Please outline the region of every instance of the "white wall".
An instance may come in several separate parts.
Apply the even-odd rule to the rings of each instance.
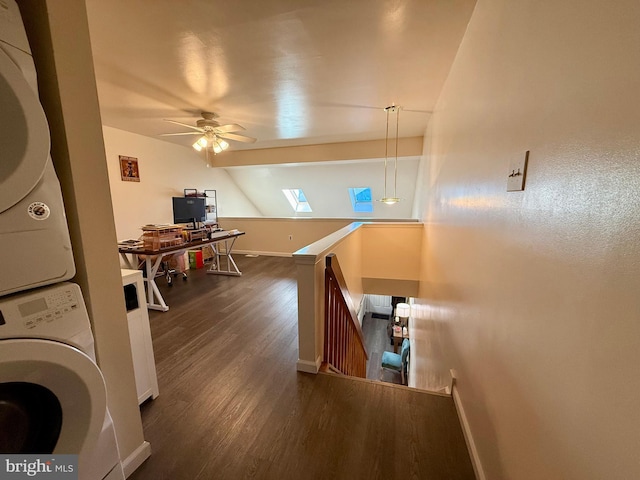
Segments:
[[[433,362],[458,371],[458,387],[487,479],[640,479],[640,375],[640,183],[638,86],[640,82],[640,3],[634,0],[598,1],[480,0],[427,131],[425,177],[428,199],[424,209],[427,234],[420,307],[421,316],[431,320],[430,332],[444,346]],[[523,156],[526,149],[531,151],[525,192],[506,193],[506,181],[510,159]]]
[[[397,192],[402,201],[392,207],[375,201],[373,213],[353,212],[347,189],[351,187],[371,187],[374,200],[383,197],[384,168],[382,159],[318,163],[215,168],[208,168],[201,154],[190,148],[135,134],[103,125],[104,138],[117,235],[119,240],[140,237],[142,225],[154,223],[170,223],[172,219],[172,196],[182,196],[184,188],[215,189],[218,193],[218,217],[288,217],[406,219],[412,218],[412,210],[419,157],[402,157],[398,159],[398,173]],[[282,192],[282,188],[302,188],[313,209],[312,213],[294,213]],[[138,158],[141,182],[127,182],[120,180],[119,155]],[[388,161],[387,196],[393,195],[394,181],[393,160]]]
[[[402,200],[399,204],[388,205],[376,201],[384,196],[384,159],[343,161],[303,164],[271,165],[230,168],[226,168],[229,174],[257,207],[263,216],[270,217],[361,218],[396,219],[411,218],[416,178],[418,169],[419,157],[400,157],[398,161],[397,176],[397,194]],[[372,213],[354,212],[348,193],[349,187],[371,187],[374,209]],[[313,210],[311,213],[295,213],[283,194],[281,189],[301,188]],[[387,167],[387,196],[392,196],[394,192],[394,160],[389,159]]]
[[[127,132],[103,125],[106,154],[117,235],[117,239],[138,238],[141,234],[140,226],[147,224],[172,222],[172,196],[182,196],[185,188],[217,190],[218,216],[260,216],[259,212],[222,168],[208,168],[202,156],[190,148]],[[119,155],[138,158],[141,182],[126,182],[121,180],[119,165]]]

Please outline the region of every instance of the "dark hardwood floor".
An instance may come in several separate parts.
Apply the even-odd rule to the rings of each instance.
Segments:
[[[296,372],[297,348],[297,298],[294,261],[290,258],[266,257],[251,258],[238,255],[235,259],[243,273],[242,277],[207,276],[203,269],[189,272],[189,280],[184,282],[178,278],[169,289],[161,278],[158,282],[170,310],[164,313],[150,311],[150,318],[161,396],[141,406],[145,438],[151,443],[152,455],[130,478],[134,480],[289,479],[473,479],[474,475],[453,402],[449,397],[432,395],[399,386],[322,374],[314,375]]]
[[[367,312],[364,317],[362,323],[362,329],[369,358],[367,362],[367,379],[398,384],[402,384],[401,373],[386,369],[382,370],[381,365],[383,352],[387,351],[394,352],[393,346],[390,341],[388,329],[389,322],[389,318],[382,318],[373,316],[371,312]]]

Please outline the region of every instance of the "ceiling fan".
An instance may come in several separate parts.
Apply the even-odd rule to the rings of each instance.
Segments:
[[[213,150],[214,154],[220,153],[228,148],[230,144],[224,139],[246,143],[254,143],[257,139],[233,132],[245,130],[245,128],[237,124],[228,124],[222,125],[214,119],[219,118],[215,112],[201,112],[202,119],[198,119],[195,126],[167,119],[165,121],[195,130],[189,132],[171,133],[161,134],[161,136],[196,135],[201,135],[192,146],[198,151],[206,150],[207,154],[209,150]]]

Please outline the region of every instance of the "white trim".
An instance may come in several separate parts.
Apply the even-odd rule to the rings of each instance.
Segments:
[[[352,233],[363,225],[363,222],[354,222],[330,234],[315,242],[300,249],[293,253],[296,263],[314,264],[314,263],[328,254],[331,249],[347,237]]]
[[[142,441],[144,442],[130,455],[122,462],[122,466],[124,471],[125,477],[128,478],[143,462],[149,458],[151,454],[151,450],[150,443],[146,441]]]
[[[486,479],[470,428],[462,403],[454,378],[452,389],[452,395],[457,412],[460,419],[463,432],[475,474],[477,480],[486,480]]]
[[[359,221],[366,222],[383,222],[420,223],[420,220],[416,218],[384,218],[384,219],[365,217],[355,217],[352,216],[348,217],[218,217],[218,220],[231,221],[267,221],[265,222],[274,221],[312,222],[340,221],[355,222]]]
[[[296,366],[298,371],[315,374],[317,374],[320,368],[322,361],[321,357],[318,357],[315,362],[304,360],[298,359]]]
[[[262,251],[244,250],[240,250],[236,249],[231,253],[238,255],[248,255],[246,254],[253,255],[265,256],[286,257],[292,257],[293,253],[291,252],[274,252]]]

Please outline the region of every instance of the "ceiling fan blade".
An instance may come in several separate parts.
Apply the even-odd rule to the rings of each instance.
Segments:
[[[214,128],[214,132],[219,133],[233,132],[238,131],[244,130],[246,129],[242,126],[237,124],[228,124],[224,125],[221,125]]]
[[[172,136],[191,135],[202,135],[202,132],[184,132],[180,133],[171,133],[159,134],[159,136]]]
[[[164,121],[172,123],[189,128],[196,130],[199,132],[204,133],[204,129],[203,129],[199,127],[183,123],[167,119],[163,119]]]
[[[242,135],[231,133],[223,133],[221,134],[217,134],[218,137],[228,139],[245,143],[255,143],[258,139]]]

